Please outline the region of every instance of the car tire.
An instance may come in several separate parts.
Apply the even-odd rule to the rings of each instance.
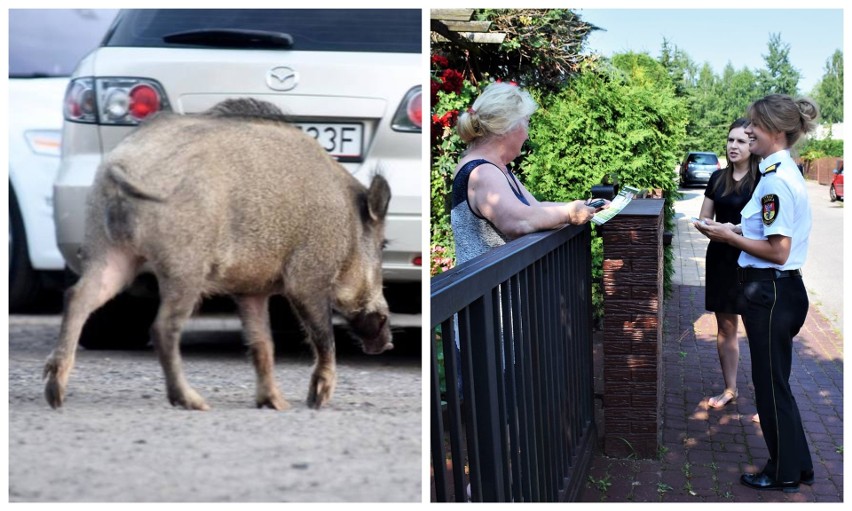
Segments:
[[[17,312],[27,309],[36,301],[42,289],[40,278],[37,272],[32,268],[27,247],[27,239],[22,217],[15,194],[10,186],[9,195],[9,312]]]
[[[832,202],[836,202],[838,199],[836,192],[836,190],[834,184],[830,184],[829,195],[831,203]]]
[[[150,343],[150,329],[155,319],[159,306],[159,300],[155,298],[134,296],[127,293],[122,293],[108,302],[89,317],[82,331],[79,342],[82,347],[91,350],[104,350],[111,349],[134,350],[145,349]]]

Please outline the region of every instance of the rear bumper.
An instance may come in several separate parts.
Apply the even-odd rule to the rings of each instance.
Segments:
[[[85,207],[89,186],[64,186],[57,183],[54,187],[54,208],[58,248],[67,266],[74,272],[80,275],[81,267],[80,250],[84,236],[85,228]]]
[[[702,184],[706,185],[709,181],[712,173],[704,172],[698,171],[700,172],[688,172],[684,174],[683,179],[684,184]]]

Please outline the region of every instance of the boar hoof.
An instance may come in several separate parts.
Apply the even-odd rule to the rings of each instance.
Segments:
[[[49,405],[55,409],[61,407],[64,400],[66,387],[65,382],[60,382],[58,364],[57,360],[51,359],[46,364],[44,370],[44,376],[47,380],[45,387],[45,397]]]
[[[51,374],[45,386],[45,397],[49,405],[54,409],[61,407],[64,401],[65,387],[58,382],[55,375]]]
[[[278,411],[284,411],[289,409],[290,405],[278,391],[277,391],[262,395],[258,395],[256,401],[258,408],[268,407]]]
[[[322,371],[313,374],[311,380],[307,402],[308,406],[315,409],[319,409],[331,399],[336,385],[336,376],[334,372]]]
[[[211,408],[206,403],[203,398],[194,391],[191,390],[181,394],[169,395],[169,401],[172,406],[179,406],[188,410],[194,410],[207,411]]]

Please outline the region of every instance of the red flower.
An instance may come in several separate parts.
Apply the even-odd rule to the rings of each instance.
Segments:
[[[442,90],[449,92],[454,92],[459,93],[461,90],[464,78],[460,72],[452,69],[447,69],[442,73],[441,77],[443,81],[443,85]]]
[[[459,113],[458,110],[450,110],[442,115],[432,114],[431,133],[433,140],[433,144],[441,140],[444,136],[450,132],[457,122]]]
[[[431,105],[434,107],[437,103],[437,93],[441,90],[443,83],[438,80],[432,79],[430,84],[431,92]]]
[[[439,67],[445,68],[448,67],[449,63],[447,58],[443,56],[439,55],[435,54],[437,55],[433,55],[431,59],[432,63]]]
[[[437,115],[433,115],[432,118],[431,129],[432,145],[438,144],[442,138],[443,134],[443,128],[440,122],[440,117]]]
[[[450,110],[443,115],[439,120],[443,127],[450,127],[455,126],[459,114],[458,110]]]

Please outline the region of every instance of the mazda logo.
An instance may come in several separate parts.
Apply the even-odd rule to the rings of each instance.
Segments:
[[[291,68],[284,66],[279,66],[269,70],[266,75],[266,82],[269,88],[279,91],[288,91],[293,89],[297,86],[299,78],[299,74]]]

